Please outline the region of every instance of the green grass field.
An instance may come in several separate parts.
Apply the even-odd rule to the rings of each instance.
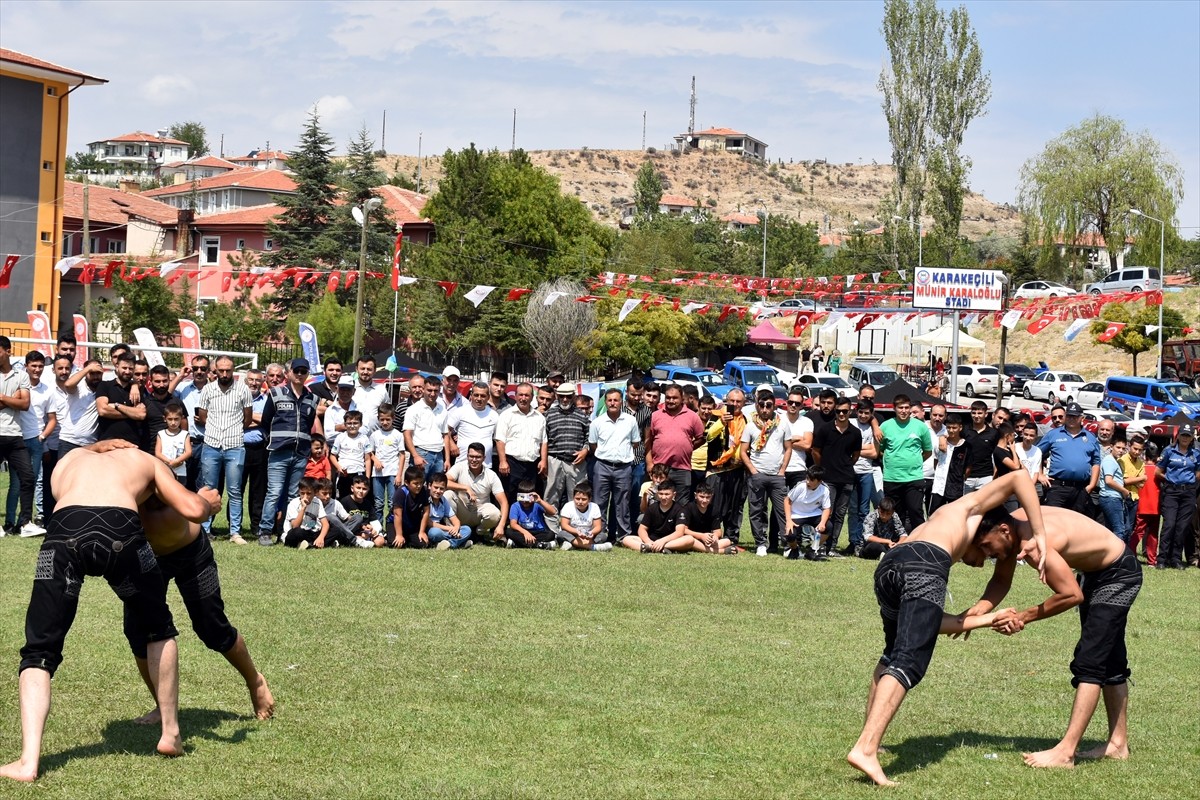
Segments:
[[[197,642],[174,588],[170,597],[181,631],[181,720],[188,755],[173,762],[150,755],[158,732],[127,721],[150,706],[120,632],[120,604],[101,579],[88,579],[55,688],[41,777],[34,788],[0,785],[0,797],[101,797],[710,798],[857,797],[877,791],[842,761],[861,725],[867,678],[883,641],[871,587],[872,564],[854,559],[815,564],[770,558],[505,551],[479,547],[467,552],[297,551],[216,544],[227,608],[271,684],[278,704],[274,721],[254,721],[242,682],[226,661]],[[1033,626],[1011,640],[985,631],[965,642],[941,639],[926,681],[909,698],[887,737],[883,766],[900,782],[897,797],[1193,797],[1200,768],[1200,629],[1196,613],[1200,574],[1152,571],[1131,615],[1131,762],[1085,764],[1073,771],[1033,771],[1021,763],[1021,751],[1048,747],[1062,734],[1072,696],[1067,669],[1078,626],[1074,613]],[[0,540],[0,644],[10,663],[0,676],[0,759],[19,753],[16,663],[38,540]],[[981,593],[988,572],[959,566],[952,572],[953,609],[964,609]],[[1022,571],[1010,599],[1029,604],[1043,593],[1031,569]],[[1102,710],[1084,743],[1097,743],[1105,733]]]

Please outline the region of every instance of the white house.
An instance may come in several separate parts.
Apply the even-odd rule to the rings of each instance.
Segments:
[[[742,132],[727,128],[712,128],[705,130],[679,134],[674,137],[678,149],[690,148],[705,151],[725,151],[766,161],[767,144]]]
[[[160,168],[158,176],[166,182],[194,181],[208,178],[238,169],[238,165],[221,158],[209,155],[184,161],[167,163]]]
[[[89,151],[105,168],[105,176],[110,180],[115,179],[152,177],[163,164],[187,160],[189,156],[188,144],[180,140],[168,138],[166,129],[159,129],[155,135],[139,131],[89,143]]]
[[[262,150],[253,150],[245,156],[233,157],[228,160],[237,166],[261,170],[273,169],[278,170],[287,170],[288,155],[282,151],[266,149]]]

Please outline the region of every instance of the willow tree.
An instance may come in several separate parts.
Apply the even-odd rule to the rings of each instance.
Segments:
[[[1168,245],[1174,240],[1173,221],[1183,196],[1183,176],[1176,160],[1147,132],[1130,133],[1122,120],[1097,114],[1050,141],[1041,154],[1027,161],[1021,171],[1018,203],[1033,236],[1046,249],[1053,248],[1057,240],[1069,245],[1089,234],[1100,234],[1111,254],[1121,252],[1129,235],[1140,238],[1139,251],[1157,264],[1160,237],[1158,223],[1129,213],[1132,208],[1166,223],[1165,237]]]

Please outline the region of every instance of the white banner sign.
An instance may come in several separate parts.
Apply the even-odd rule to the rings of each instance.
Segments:
[[[1001,309],[1004,293],[1003,272],[995,270],[983,270],[922,267],[915,271],[913,289],[913,308],[973,311],[996,311]]]

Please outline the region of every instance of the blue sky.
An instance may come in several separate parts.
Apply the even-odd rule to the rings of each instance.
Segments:
[[[316,103],[340,150],[364,123],[378,143],[383,109],[387,109],[387,149],[415,155],[419,133],[426,153],[467,146],[508,148],[517,107],[517,144],[527,149],[641,147],[643,111],[647,112],[647,146],[661,146],[687,127],[690,79],[697,76],[697,127],[730,126],[768,142],[771,158],[888,163],[890,152],[876,84],[886,53],[879,30],[882,2],[607,2],[603,3],[407,2],[66,2],[6,0],[0,5],[0,45],[109,79],[107,86],[81,89],[72,96],[68,151],[75,152],[93,140],[196,118],[207,126],[211,146],[233,156],[264,145],[286,149],[294,146],[307,109]],[[985,116],[971,124],[963,149],[974,161],[970,185],[997,202],[1014,201],[1020,166],[1050,139],[1096,112],[1119,117],[1133,130],[1146,130],[1174,155],[1185,175],[1185,196],[1177,218],[1183,237],[1200,235],[1200,2],[966,2],[992,78],[993,96]]]

